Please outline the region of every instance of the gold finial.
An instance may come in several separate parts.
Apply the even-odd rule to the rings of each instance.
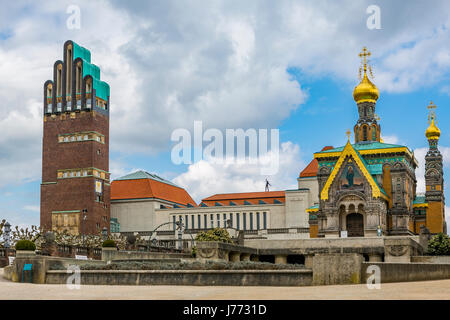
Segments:
[[[381,120],[379,116],[376,114],[374,114],[374,116],[375,120],[380,121]]]
[[[432,100],[429,105],[427,107],[430,111],[428,117],[428,123],[430,124],[425,133],[427,139],[435,140],[439,139],[441,133],[439,129],[436,124],[436,115],[434,110],[438,107],[437,106],[433,104]]]
[[[369,70],[370,77],[373,78],[372,68],[369,63],[369,57],[371,56],[371,52],[368,51],[366,47],[363,47],[362,52],[358,54],[361,59],[361,65],[359,69],[359,77],[361,81],[355,88],[353,92],[353,96],[357,104],[364,102],[369,102],[376,103],[379,96],[379,92],[377,88],[369,79],[367,74]],[[361,72],[364,71],[364,74]]]
[[[432,100],[429,105],[427,106],[427,109],[431,110],[430,111],[428,117],[428,124],[430,123],[430,119],[431,120],[435,118],[435,113],[434,109],[438,108],[437,107],[436,104],[435,106]],[[431,116],[431,119],[430,118]]]
[[[346,133],[348,140],[349,142],[350,140],[351,132],[348,128],[346,132]]]
[[[367,66],[369,62],[369,59],[367,59],[371,56],[371,52],[366,49],[368,48],[364,47],[363,46],[362,52],[358,54],[361,59],[362,68],[358,69],[360,70],[359,75],[360,79],[362,79],[361,72],[362,69],[363,68],[365,75],[367,72]],[[369,68],[369,72],[371,76],[372,78],[373,76],[372,71],[370,65]]]

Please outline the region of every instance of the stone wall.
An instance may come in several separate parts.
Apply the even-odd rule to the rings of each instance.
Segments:
[[[366,283],[368,278],[372,273],[367,273],[367,268],[372,265],[375,265],[379,267],[381,272],[381,283],[416,281],[425,281],[445,279],[450,279],[450,264],[413,263],[362,263],[361,270],[362,279],[361,283]]]
[[[137,260],[160,259],[188,259],[192,258],[190,254],[175,253],[159,252],[132,251],[119,251],[115,249],[107,249],[103,248],[102,253],[102,261],[127,260]]]
[[[312,284],[312,270],[304,270],[131,270],[109,270],[107,271],[81,270],[81,285],[178,285],[201,286],[308,286]],[[47,284],[61,284],[66,283],[68,275],[65,271],[47,271]]]
[[[418,263],[425,263],[444,264],[450,264],[450,256],[412,256],[411,258],[411,262]]]
[[[349,254],[316,254],[313,259],[313,285],[324,285],[347,284],[358,284],[361,280],[361,264],[364,258],[359,254],[351,253]]]
[[[36,255],[29,255],[25,256],[17,256],[12,266],[5,268],[5,270],[8,269],[8,270],[4,275],[8,279],[15,282],[22,282],[22,271],[25,264],[32,264],[31,279],[33,284],[34,283],[42,284],[46,283],[46,272],[54,265],[61,266],[67,269],[71,265],[77,265],[79,266],[88,263],[105,264],[105,262],[97,260],[79,260],[68,258],[53,257]],[[29,282],[29,278],[28,272],[25,276],[25,281]]]

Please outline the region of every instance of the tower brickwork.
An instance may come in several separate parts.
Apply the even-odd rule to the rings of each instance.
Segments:
[[[445,211],[444,183],[443,172],[443,158],[438,148],[438,144],[440,135],[440,131],[436,123],[436,115],[434,109],[437,107],[431,102],[429,107],[430,111],[429,119],[430,125],[426,131],[426,136],[429,143],[429,149],[425,157],[425,177],[426,189],[425,198],[428,205],[426,216],[426,225],[432,234],[433,233],[446,232]]]
[[[47,230],[67,231],[73,234],[95,234],[105,228],[109,231],[110,209],[109,136],[109,85],[100,80],[100,69],[91,62],[90,52],[72,41],[67,41],[64,46],[64,61],[57,61],[54,65],[53,80],[48,80],[44,85],[43,144],[41,198],[41,226]]]

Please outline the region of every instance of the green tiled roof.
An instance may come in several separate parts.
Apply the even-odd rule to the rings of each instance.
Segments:
[[[352,144],[352,147],[357,151],[367,150],[380,149],[397,148],[406,147],[402,145],[390,144],[377,142],[373,142],[371,143],[362,143]],[[345,146],[341,146],[343,147],[339,147],[318,152],[316,153],[322,153],[320,154],[327,153],[340,152],[344,150]]]
[[[367,164],[366,167],[371,175],[377,175],[382,174],[382,170],[383,164]]]
[[[422,204],[426,203],[426,199],[424,195],[417,195],[413,202],[413,204]]]
[[[318,209],[319,209],[319,205],[317,204],[316,204],[308,208],[307,209],[307,210]]]
[[[107,101],[110,94],[110,88],[107,83],[100,80],[100,68],[97,66],[91,63],[91,55],[90,51],[85,48],[80,46],[72,41],[73,45],[73,60],[79,58],[83,59],[83,78],[87,75],[91,75],[93,79],[93,87],[96,91],[96,96],[102,99]]]
[[[134,172],[116,179],[114,180],[129,180],[146,179],[150,179],[161,182],[167,184],[177,187],[180,187],[169,181],[164,179],[155,174],[152,174],[145,171],[140,170],[135,172]]]

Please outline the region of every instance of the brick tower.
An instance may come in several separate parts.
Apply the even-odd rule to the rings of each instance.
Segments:
[[[46,230],[66,230],[73,234],[96,234],[106,227],[109,233],[110,223],[109,140],[109,85],[100,80],[100,68],[91,63],[90,51],[68,40],[64,45],[63,61],[56,61],[53,68],[53,80],[46,81],[44,85],[43,144],[41,198],[41,211],[40,224]]]
[[[437,107],[431,102],[428,108],[430,111],[429,120],[430,124],[425,133],[429,143],[429,149],[425,157],[425,173],[426,191],[425,195],[428,206],[426,214],[426,225],[432,234],[442,232],[446,233],[445,210],[444,184],[443,171],[443,158],[438,148],[438,143],[441,132],[440,131],[436,124],[436,115],[434,109]]]

